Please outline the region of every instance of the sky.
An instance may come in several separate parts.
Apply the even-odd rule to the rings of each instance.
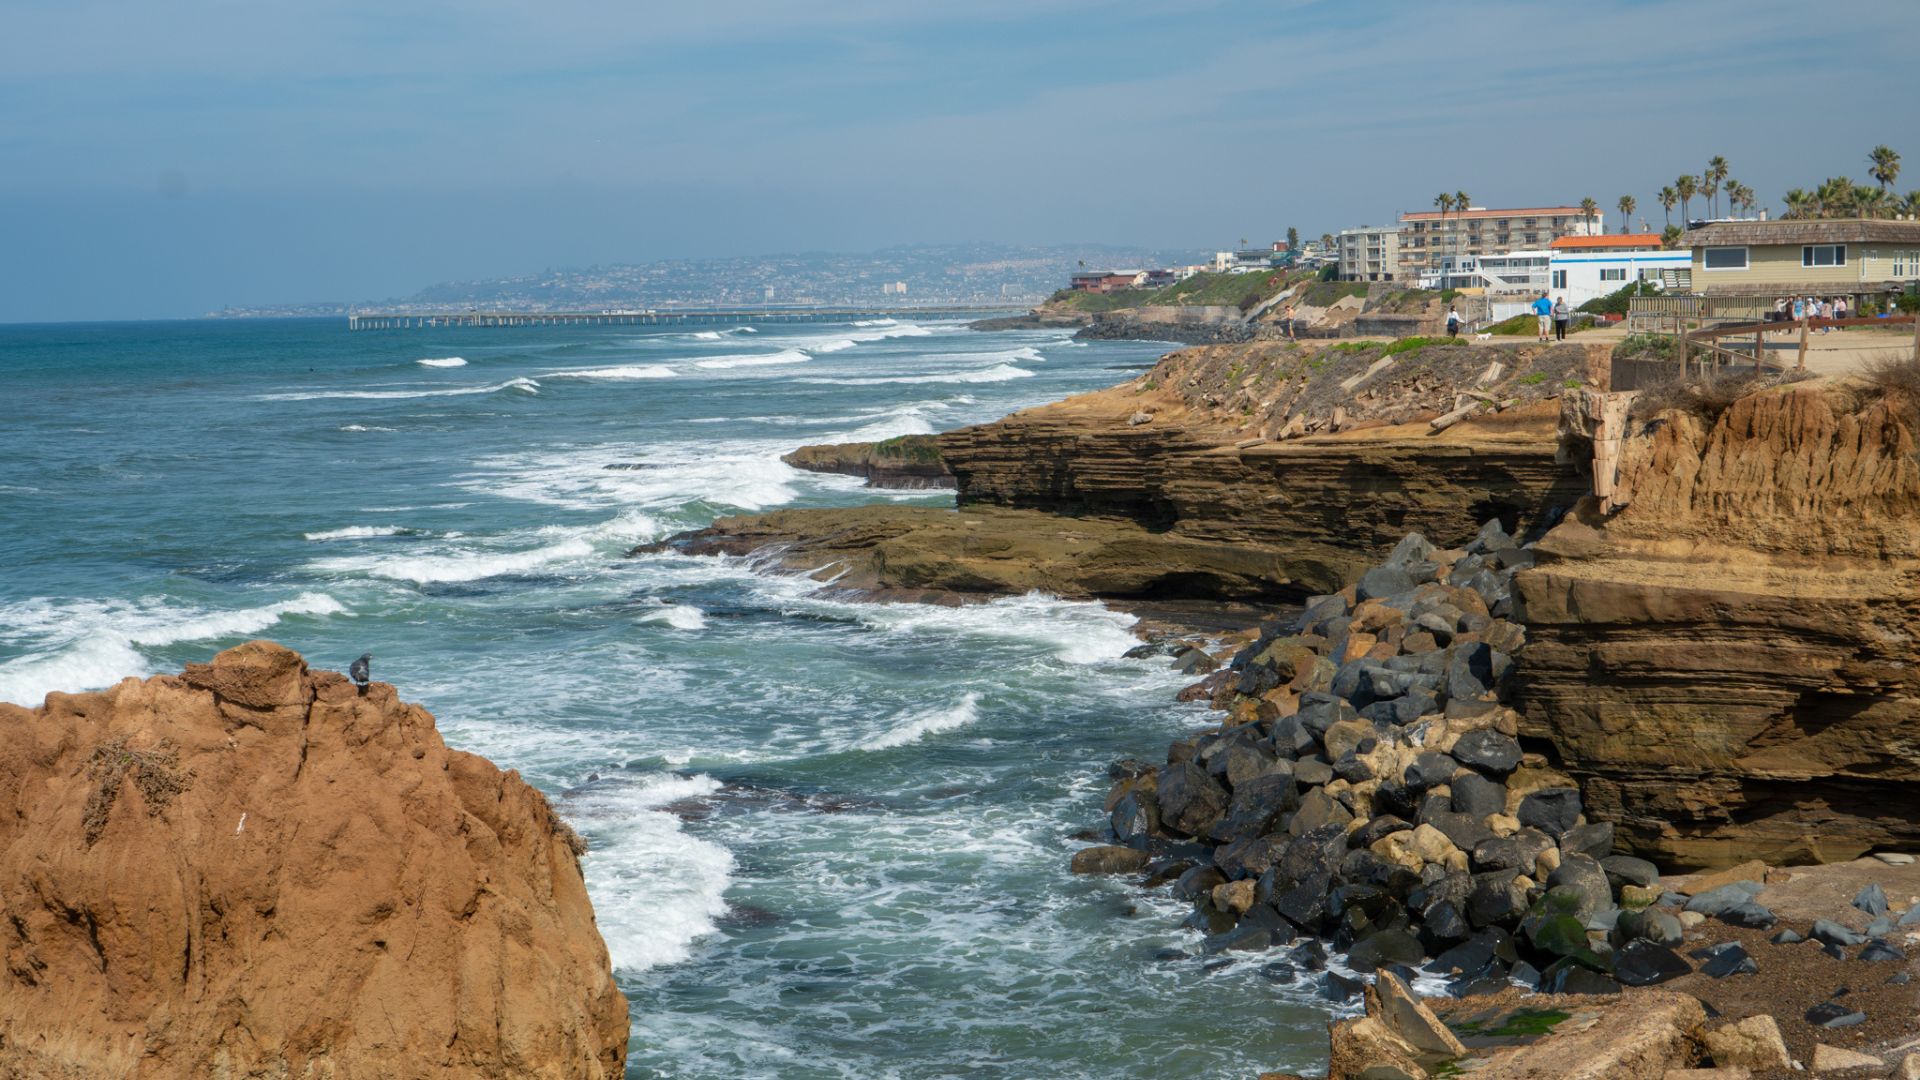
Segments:
[[[1776,210],[1783,191],[1841,174],[1866,182],[1866,152],[1881,141],[1916,157],[1899,190],[1920,187],[1920,81],[1909,56],[1920,18],[1915,0],[1855,0],[1834,10],[1796,0],[1454,0],[1448,4],[1394,0],[541,0],[306,0],[295,5],[244,0],[4,0],[0,19],[0,322],[189,317],[230,305],[381,299],[439,282],[612,262],[971,241],[1111,243],[1198,250],[1383,222],[1458,189],[1486,207],[1598,200],[1608,211],[1626,193],[1658,230],[1657,189],[1718,154]]]

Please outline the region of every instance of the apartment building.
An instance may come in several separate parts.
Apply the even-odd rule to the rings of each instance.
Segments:
[[[1577,205],[1504,209],[1475,208],[1462,211],[1421,211],[1402,213],[1400,220],[1398,277],[1409,278],[1422,271],[1439,272],[1446,258],[1469,258],[1520,251],[1542,251],[1562,237],[1597,235],[1603,230],[1599,214],[1589,215]]]
[[[1365,226],[1341,231],[1336,238],[1336,251],[1342,280],[1352,282],[1395,281],[1399,276],[1401,228],[1397,225],[1388,227]]]

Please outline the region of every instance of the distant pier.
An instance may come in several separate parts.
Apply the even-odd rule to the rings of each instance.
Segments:
[[[654,325],[833,322],[867,318],[944,317],[988,314],[1022,309],[1012,305],[952,306],[901,308],[685,309],[675,310],[533,311],[384,312],[380,311],[349,312],[348,331],[466,327],[486,328],[559,325]]]

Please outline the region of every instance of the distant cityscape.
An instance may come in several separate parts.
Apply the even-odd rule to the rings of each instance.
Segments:
[[[1157,265],[1193,262],[1198,252],[1089,244],[1024,247],[983,244],[900,246],[862,254],[810,253],[725,258],[679,259],[549,270],[527,275],[436,284],[404,297],[232,307],[207,313],[211,318],[341,316],[363,308],[399,313],[497,309],[534,312],[731,307],[1004,305],[1023,308],[1045,300],[1076,270],[1093,265]]]

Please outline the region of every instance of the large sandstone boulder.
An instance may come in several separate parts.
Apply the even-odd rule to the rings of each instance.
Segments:
[[[630,1020],[596,927],[578,863],[584,845],[536,789],[480,757],[446,748],[430,715],[379,682],[360,692],[339,673],[310,671],[300,655],[268,642],[247,643],[177,675],[125,681],[101,693],[50,695],[42,708],[0,707],[0,1075],[46,1077],[615,1077],[622,1073]]]

